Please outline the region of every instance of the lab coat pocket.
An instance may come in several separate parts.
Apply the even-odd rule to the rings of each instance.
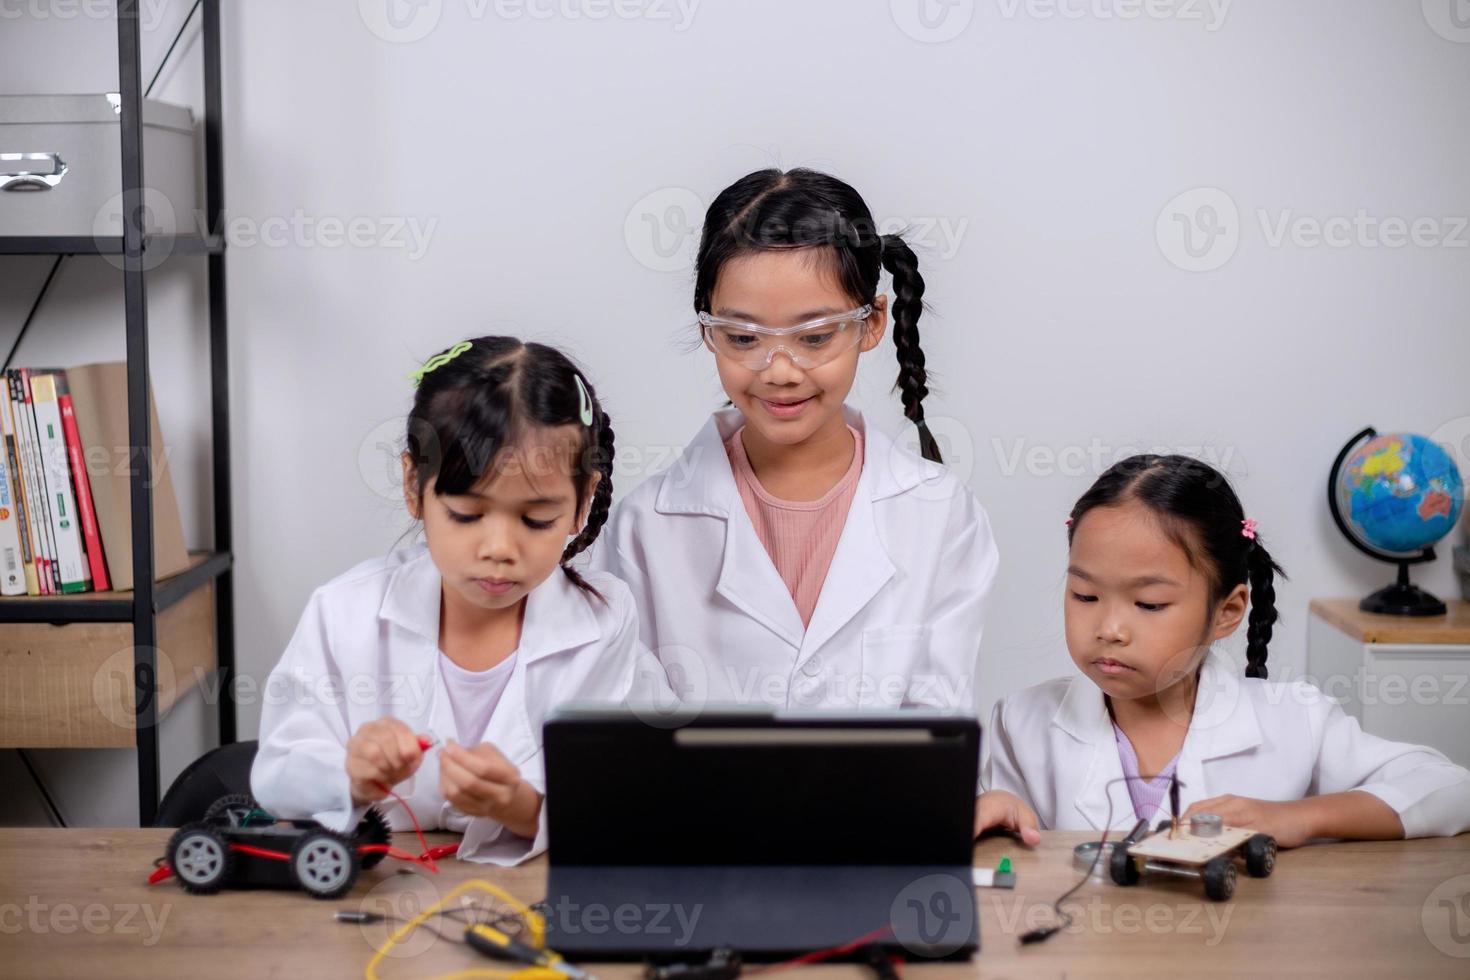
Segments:
[[[862,670],[859,688],[853,693],[859,707],[899,707],[908,700],[908,692],[915,683],[916,675],[925,670],[928,659],[929,627],[921,625],[890,625],[865,629],[862,634]]]

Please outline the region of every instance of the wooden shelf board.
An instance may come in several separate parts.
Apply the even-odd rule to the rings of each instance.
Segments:
[[[132,623],[84,622],[58,626],[46,623],[15,623],[0,631],[0,748],[59,748],[134,747],[135,741]],[[160,720],[188,690],[217,676],[215,586],[212,579],[157,616],[158,714]]]
[[[1358,608],[1358,598],[1312,599],[1309,612],[1361,642],[1375,644],[1470,644],[1470,602],[1446,599],[1447,615],[1432,617],[1394,616],[1364,612]]]

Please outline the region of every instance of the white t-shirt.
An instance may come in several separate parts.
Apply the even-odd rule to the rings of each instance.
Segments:
[[[463,746],[479,745],[513,672],[519,651],[512,652],[505,660],[484,671],[470,671],[456,664],[440,650],[440,660],[459,741]]]

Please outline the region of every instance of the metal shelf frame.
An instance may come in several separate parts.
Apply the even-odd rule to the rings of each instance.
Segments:
[[[217,672],[223,695],[219,704],[220,744],[237,741],[237,720],[233,689],[235,672],[231,488],[225,247],[220,233],[225,209],[223,154],[220,0],[202,0],[202,46],[205,90],[204,135],[207,236],[180,236],[154,242],[176,256],[202,255],[207,263],[212,446],[213,550],[183,573],[161,582],[155,580],[148,373],[149,353],[146,280],[148,238],[143,234],[145,173],[142,114],[141,28],[137,0],[118,0],[117,13],[123,212],[123,234],[119,237],[0,237],[0,254],[121,255],[124,290],[130,473],[133,592],[112,598],[46,597],[13,598],[0,601],[0,622],[131,622],[133,635],[139,813],[139,826],[152,826],[160,799],[156,642],[158,614],[211,580],[215,582]]]

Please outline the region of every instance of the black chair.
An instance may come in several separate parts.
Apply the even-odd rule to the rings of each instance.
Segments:
[[[232,743],[209,751],[186,768],[173,782],[160,804],[155,820],[155,827],[179,827],[186,823],[203,819],[206,809],[221,796],[250,793],[250,773],[259,743],[255,740]]]

